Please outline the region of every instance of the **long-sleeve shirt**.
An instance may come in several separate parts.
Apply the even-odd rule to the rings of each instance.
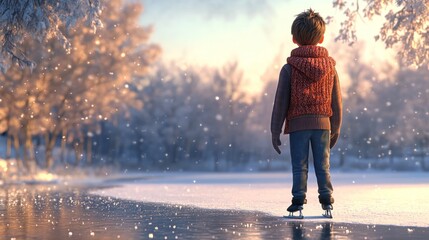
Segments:
[[[339,74],[335,73],[332,95],[331,105],[332,109],[332,116],[314,115],[306,115],[295,118],[289,120],[284,130],[284,134],[290,133],[295,131],[317,129],[322,129],[331,130],[331,135],[339,135],[342,118],[342,103],[341,92],[338,75]],[[282,68],[280,72],[279,80],[276,92],[271,121],[271,132],[273,136],[277,136],[281,134],[282,130],[282,127],[286,120],[290,102],[291,90],[291,82],[290,78],[291,74],[291,68],[289,64],[285,64]]]

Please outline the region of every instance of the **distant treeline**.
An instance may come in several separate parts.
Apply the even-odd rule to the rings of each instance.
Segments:
[[[188,67],[184,69],[173,64],[159,64],[152,67],[153,72],[128,82],[125,89],[132,98],[127,98],[117,92],[108,94],[116,94],[117,104],[125,105],[104,119],[77,114],[74,129],[60,128],[65,134],[57,135],[54,148],[65,147],[56,157],[57,163],[66,162],[77,164],[83,160],[83,164],[111,164],[120,165],[126,168],[168,170],[245,170],[247,166],[257,164],[262,168],[269,167],[271,162],[276,160],[289,161],[287,136],[283,136],[283,153],[280,157],[272,149],[270,139],[270,116],[277,80],[273,78],[267,82],[265,90],[259,96],[251,97],[247,96],[243,87],[244,82],[237,64],[226,65],[223,69],[197,68]],[[426,162],[429,137],[427,121],[428,120],[429,82],[427,70],[403,70],[397,73],[393,79],[376,79],[370,69],[361,65],[360,69],[353,73],[356,78],[344,93],[344,118],[341,138],[338,144],[332,151],[332,157],[338,160],[334,166],[345,165],[348,159],[356,163],[356,159],[379,161],[385,163],[387,158],[398,163],[398,158],[407,159],[418,159],[422,169],[428,169]],[[31,136],[32,142],[44,149],[46,145],[44,134],[40,132]],[[95,99],[103,99],[106,94],[99,92],[94,95]],[[64,152],[74,151],[70,160]],[[105,115],[98,106],[99,115]],[[58,121],[70,121],[65,119],[58,118]]]
[[[243,86],[244,82],[236,64],[230,64],[219,70],[182,68],[171,66],[162,66],[150,77],[135,82],[132,89],[143,89],[136,94],[144,105],[142,109],[131,111],[130,117],[122,117],[117,126],[112,125],[100,135],[100,139],[120,139],[119,147],[111,144],[108,148],[116,154],[109,154],[123,163],[134,164],[143,168],[225,170],[239,169],[243,170],[258,163],[261,169],[270,166],[271,161],[276,160],[289,161],[288,148],[288,137],[282,136],[284,153],[280,156],[275,154],[271,146],[270,120],[277,79],[268,80],[265,89],[260,96],[252,98],[245,95]],[[344,120],[340,142],[332,151],[332,157],[336,159],[337,167],[347,165],[347,158],[354,162],[359,158],[364,162],[373,161],[372,166],[385,166],[386,160],[392,165],[397,164],[399,159],[406,161],[411,159],[418,164],[420,169],[428,170],[429,166],[426,159],[428,154],[429,132],[428,120],[429,110],[426,105],[429,101],[429,73],[427,69],[413,70],[401,70],[385,79],[377,78],[380,74],[375,72],[363,63],[351,69],[349,73],[353,80],[344,93]]]
[[[289,161],[288,138],[283,136],[282,156],[277,155],[271,147],[270,119],[273,101],[278,79],[278,68],[267,72],[263,78],[266,83],[259,96],[250,96],[238,62],[227,64],[221,69],[186,66],[157,62],[161,47],[147,43],[152,29],[137,26],[142,4],[135,3],[123,5],[121,0],[108,1],[102,16],[104,27],[95,34],[92,30],[82,27],[70,32],[68,37],[73,47],[69,55],[57,41],[51,41],[41,48],[36,43],[26,42],[26,48],[38,65],[33,71],[12,67],[0,77],[0,130],[6,138],[4,158],[20,158],[21,168],[32,170],[35,166],[47,168],[72,164],[78,166],[109,164],[131,169],[151,170],[210,170],[214,171],[245,170],[252,166],[268,169],[275,168],[273,161]],[[429,151],[429,69],[394,68],[385,63],[375,67],[360,60],[357,50],[347,51],[341,62],[346,68],[352,83],[343,88],[344,120],[339,144],[332,150],[332,158],[338,160],[338,166],[347,165],[347,158],[354,162],[358,159],[382,160],[384,167],[387,159],[393,164],[400,159],[417,158],[420,169],[429,170],[426,158]]]

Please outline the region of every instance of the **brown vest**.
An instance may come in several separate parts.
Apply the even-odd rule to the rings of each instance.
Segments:
[[[324,47],[312,46],[303,46],[293,50],[287,61],[291,66],[291,88],[290,103],[287,115],[288,120],[304,115],[315,115],[332,116],[331,100],[335,74],[335,62],[332,58],[328,56],[328,52]]]

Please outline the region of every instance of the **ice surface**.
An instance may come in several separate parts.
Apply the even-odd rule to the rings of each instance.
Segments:
[[[166,203],[191,206],[212,209],[226,209],[260,211],[277,216],[282,216],[286,214],[286,208],[290,205],[291,195],[291,175],[287,173],[170,173],[153,175],[146,180],[140,180],[117,187],[93,191],[92,193],[99,195],[146,202]],[[406,173],[382,172],[350,173],[334,173],[332,175],[335,201],[333,213],[334,219],[325,221],[353,223],[429,227],[429,205],[427,201],[429,197],[429,173],[420,172]],[[317,186],[314,174],[310,172],[307,198],[308,202],[304,207],[305,221],[321,221],[319,217],[323,212],[318,201]]]

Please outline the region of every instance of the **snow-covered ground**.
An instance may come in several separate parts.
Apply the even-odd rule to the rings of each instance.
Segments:
[[[227,209],[260,211],[277,216],[282,216],[286,214],[286,209],[290,203],[291,197],[291,175],[287,173],[171,173],[163,174],[151,174],[148,179],[124,184],[118,187],[93,191],[93,194],[131,200],[193,206],[212,209]],[[392,172],[372,172],[356,173],[333,172],[332,176],[335,201],[333,213],[334,217],[333,222],[340,222],[355,223],[429,227],[429,173],[419,172],[396,173]],[[305,221],[329,221],[315,217],[321,215],[322,211],[318,202],[317,187],[314,173],[310,173],[307,198],[309,203],[304,206]]]

